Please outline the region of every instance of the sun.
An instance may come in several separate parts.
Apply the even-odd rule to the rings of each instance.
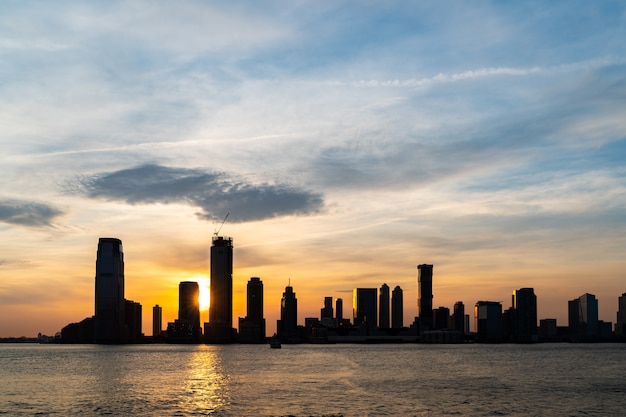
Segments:
[[[194,277],[193,280],[199,283],[199,304],[200,310],[207,310],[210,305],[210,286],[209,288],[210,280],[205,277]]]

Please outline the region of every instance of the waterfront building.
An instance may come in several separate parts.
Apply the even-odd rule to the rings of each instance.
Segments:
[[[100,238],[97,251],[95,285],[94,339],[96,343],[121,343],[125,341],[125,328],[124,324],[125,318],[124,309],[125,305],[124,292],[124,262],[123,249],[121,240],[114,238]]]
[[[211,273],[210,282],[210,294],[209,321],[205,325],[205,340],[209,343],[229,343],[233,341],[235,333],[232,323],[233,282],[232,278],[233,266],[233,243],[231,238],[227,238],[220,236],[213,236],[212,245],[210,251],[210,269]]]
[[[266,337],[266,328],[265,319],[263,315],[264,307],[263,283],[259,277],[251,277],[247,285],[247,314],[245,319],[239,318],[239,341],[246,343],[254,343],[264,341]]]
[[[576,338],[592,339],[599,336],[598,303],[595,295],[586,293],[576,299],[568,301],[568,324],[571,337]]]
[[[618,307],[617,318],[615,328],[615,335],[622,337],[626,336],[626,293],[623,293],[618,299]]]
[[[342,298],[337,298],[335,304],[335,310],[336,318],[338,323],[342,323],[343,319],[343,302]]]
[[[465,324],[465,314],[464,303],[461,301],[457,301],[454,305],[453,310],[452,325],[452,329],[460,332],[466,335],[467,331]]]
[[[475,304],[474,313],[475,323],[476,341],[483,342],[501,342],[503,338],[503,327],[502,306],[500,302],[490,301],[479,301]]]
[[[125,300],[125,332],[126,330],[125,338],[127,342],[133,343],[137,343],[141,342],[143,334],[142,333],[142,306],[140,303],[129,300]]]
[[[449,327],[450,312],[449,308],[445,307],[439,307],[433,311],[433,321],[432,330],[441,330],[448,329]]]
[[[324,306],[325,307],[321,308],[320,314],[320,318],[323,322],[324,319],[332,319],[334,315],[334,313],[332,303],[333,300],[332,297],[325,297],[324,300]]]
[[[297,298],[292,286],[288,285],[285,289],[281,301],[280,319],[277,327],[279,336],[284,340],[297,337]]]
[[[403,292],[400,286],[396,286],[392,292],[391,301],[391,316],[392,328],[400,328],[404,327],[403,324]]]
[[[378,327],[381,329],[388,329],[390,326],[390,290],[388,285],[385,282],[381,287],[379,291],[379,316]]]
[[[157,304],[153,307],[153,311],[152,332],[152,336],[156,339],[160,337],[162,332],[162,307]]]
[[[420,332],[426,331],[431,329],[433,324],[433,293],[432,289],[433,271],[433,265],[423,264],[417,266],[418,272],[418,309]]]
[[[515,342],[534,342],[538,341],[537,315],[537,299],[535,294],[533,288],[522,288],[513,291],[512,300],[512,317],[511,340]]]
[[[369,326],[376,327],[377,321],[377,288],[355,288],[353,291],[353,322],[354,326],[359,326],[366,323]]]
[[[184,281],[179,283],[179,301],[178,318],[173,322],[168,323],[167,332],[167,338],[168,342],[179,343],[199,343],[201,338],[202,332],[200,325],[199,290],[199,286],[197,282],[191,281]]]

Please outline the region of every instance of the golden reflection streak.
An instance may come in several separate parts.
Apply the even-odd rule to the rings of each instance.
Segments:
[[[185,412],[205,414],[214,412],[230,403],[230,397],[229,380],[228,375],[224,372],[218,348],[210,346],[199,345],[195,351],[191,353],[191,358],[188,367],[188,375],[185,382],[185,396],[182,401],[181,405]]]

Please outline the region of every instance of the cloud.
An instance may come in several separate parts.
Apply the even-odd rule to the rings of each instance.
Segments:
[[[253,221],[287,215],[304,215],[319,212],[323,207],[324,203],[321,195],[283,184],[256,184],[236,179],[225,173],[210,172],[194,169],[174,168],[148,164],[137,167],[84,178],[78,180],[79,190],[89,197],[123,201],[130,204],[175,203],[184,203],[202,208],[199,217],[206,220],[217,220],[230,213],[229,221],[236,222]]]
[[[8,200],[0,200],[0,222],[17,225],[32,227],[42,227],[51,226],[51,221],[62,214],[62,211],[45,204],[21,200]]]

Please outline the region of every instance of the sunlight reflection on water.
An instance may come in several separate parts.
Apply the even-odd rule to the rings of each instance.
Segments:
[[[181,399],[181,408],[186,413],[197,414],[210,414],[230,404],[230,389],[229,378],[223,367],[222,359],[218,347],[208,346],[198,346],[197,350],[191,353],[186,379],[185,394]]]

